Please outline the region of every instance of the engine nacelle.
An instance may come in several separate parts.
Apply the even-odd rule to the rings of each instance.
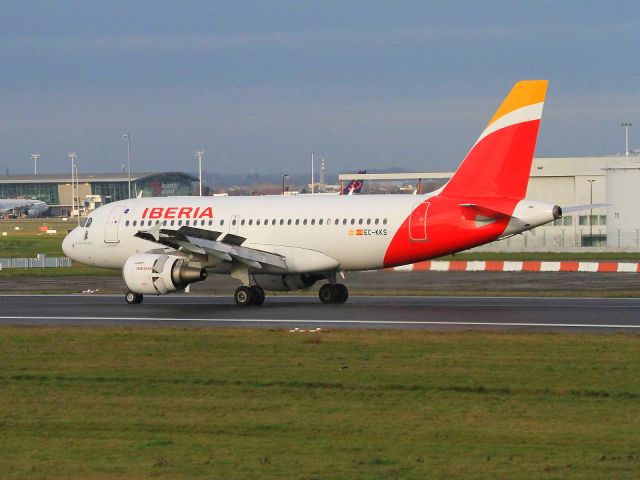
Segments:
[[[147,254],[135,254],[128,258],[123,268],[123,278],[128,288],[133,292],[141,294],[152,294],[157,295],[170,293],[184,288],[189,284],[207,279],[207,273],[205,269],[187,265],[183,257],[169,255]]]
[[[285,274],[283,275],[255,275],[254,277],[257,284],[266,290],[277,291],[292,291],[304,289],[311,287],[316,282],[326,277],[321,275],[307,274]]]

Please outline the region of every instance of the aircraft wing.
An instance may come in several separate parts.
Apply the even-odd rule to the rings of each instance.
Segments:
[[[263,265],[273,266],[287,270],[287,265],[285,257],[275,254],[248,247],[243,247],[242,243],[247,239],[236,235],[202,229],[195,227],[183,226],[176,230],[161,228],[158,224],[147,230],[138,232],[134,236],[182,251],[200,254],[208,254],[227,262],[237,261],[257,269],[262,269]]]

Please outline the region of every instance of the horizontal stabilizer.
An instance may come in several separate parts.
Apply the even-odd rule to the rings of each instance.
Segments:
[[[503,218],[513,218],[511,215],[491,209],[484,207],[480,205],[470,203],[460,204],[460,205],[465,213],[465,219],[469,216],[473,216],[473,218],[478,215],[485,217],[496,219]]]

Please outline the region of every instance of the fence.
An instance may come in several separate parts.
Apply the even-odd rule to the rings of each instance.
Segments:
[[[44,254],[39,254],[34,258],[0,258],[0,270],[4,269],[27,268],[68,268],[72,266],[72,262],[70,258],[66,257],[48,257]]]

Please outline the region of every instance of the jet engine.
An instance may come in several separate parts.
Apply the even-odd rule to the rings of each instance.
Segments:
[[[152,294],[157,295],[170,293],[184,288],[189,284],[207,279],[207,273],[205,269],[188,265],[185,258],[177,256],[152,254],[135,254],[128,258],[123,268],[123,278],[128,288],[133,292],[140,294]]]
[[[257,284],[266,290],[277,291],[292,291],[304,289],[311,287],[317,281],[326,277],[322,275],[304,274],[285,274],[283,275],[255,275],[255,280]]]

